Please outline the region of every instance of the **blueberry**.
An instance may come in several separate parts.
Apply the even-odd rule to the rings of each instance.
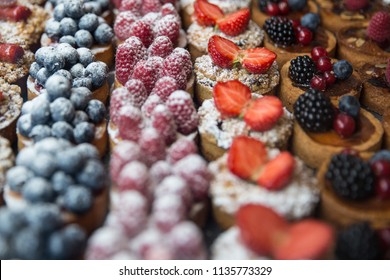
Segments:
[[[33,125],[43,124],[47,124],[50,120],[50,102],[42,98],[38,99],[34,99],[32,102],[31,120]]]
[[[374,162],[380,160],[385,160],[390,162],[390,150],[382,150],[378,152],[374,154],[374,155],[370,160],[370,162]]]
[[[41,91],[40,91],[38,96],[34,98],[34,100],[37,99],[43,99],[47,101],[50,101],[50,98],[48,94],[46,89],[44,88],[42,88]]]
[[[75,116],[72,122],[73,127],[74,126],[76,126],[80,123],[85,122],[89,122],[89,118],[87,114],[83,111],[80,110],[75,112]]]
[[[289,6],[291,10],[295,11],[299,11],[304,9],[307,3],[307,0],[288,0],[288,6]]]
[[[35,60],[39,65],[43,67],[45,58],[48,53],[55,52],[55,48],[53,46],[50,46],[46,47],[42,47],[38,49],[35,53]]]
[[[92,79],[89,77],[79,77],[81,78],[76,78],[73,80],[72,87],[76,88],[81,87],[85,87],[89,89],[92,89]]]
[[[105,171],[103,166],[100,161],[92,159],[93,160],[88,160],[85,164],[83,168],[77,175],[77,182],[91,189],[92,190],[100,190],[105,186],[106,180]]]
[[[34,145],[35,148],[38,153],[46,153],[50,154],[55,157],[57,153],[69,148],[73,145],[68,141],[64,139],[59,139],[52,137],[43,140],[39,142]]]
[[[98,2],[102,8],[103,9],[107,9],[109,6],[109,0],[95,0],[95,2]]]
[[[340,110],[348,115],[352,116],[353,118],[357,118],[359,114],[360,109],[360,105],[359,101],[356,97],[347,95],[343,95],[339,100],[339,108]]]
[[[62,97],[60,97],[50,104],[50,108],[52,119],[55,121],[64,121],[69,123],[73,120],[74,116],[74,110],[75,112],[73,105],[70,100]]]
[[[25,183],[29,180],[34,176],[33,172],[29,169],[23,166],[16,166],[10,169],[9,169],[6,175],[7,184],[11,189],[12,190],[16,192],[21,192],[22,189]]]
[[[71,93],[70,100],[77,111],[78,110],[83,110],[87,107],[88,103],[91,99],[92,95],[92,93],[88,88],[84,87],[79,87],[75,88],[72,88]]]
[[[78,19],[83,16],[84,12],[83,7],[83,1],[77,0],[69,0],[64,3],[65,5],[65,11],[66,15],[72,18],[77,19]]]
[[[29,224],[29,226],[40,232],[45,233],[51,232],[57,229],[62,225],[61,212],[59,208],[54,204],[44,203],[35,204],[30,206],[26,212],[26,218]]]
[[[31,113],[32,109],[33,101],[31,100],[24,102],[22,107],[21,112],[22,115],[29,114]]]
[[[9,244],[8,243],[7,239],[3,236],[0,235],[0,259],[3,260],[12,259],[12,251]]]
[[[69,123],[62,121],[57,121],[59,122],[55,122],[52,126],[52,135],[53,137],[65,139],[69,141],[73,141],[73,127]]]
[[[84,9],[85,13],[92,13],[97,15],[101,15],[102,14],[102,10],[101,5],[100,7],[99,3],[98,3],[91,1],[89,2],[84,3]]]
[[[96,15],[92,13],[88,13],[81,17],[78,24],[79,28],[82,29],[86,30],[90,32],[94,32],[96,28],[97,28],[99,24],[97,15]]]
[[[96,124],[102,122],[104,119],[106,114],[106,110],[104,105],[101,101],[94,99],[90,101],[89,101],[88,105],[86,109],[86,113],[87,113],[91,121]]]
[[[76,63],[78,64],[73,65],[70,70],[70,74],[71,73],[73,78],[84,77],[85,68],[84,67],[81,63]]]
[[[49,96],[50,100],[54,101],[53,103],[59,98],[68,98],[70,97],[71,89],[71,81],[65,77],[61,75],[53,75],[46,81],[45,86],[47,92]]]
[[[25,227],[27,223],[26,221],[25,212],[24,211],[16,210],[11,209],[6,207],[1,207],[0,210],[0,232],[1,236],[10,237],[15,234],[24,227]]]
[[[60,27],[61,33],[64,37],[64,35],[69,35],[73,36],[77,31],[78,29],[77,24],[72,18],[66,17],[60,21]]]
[[[16,259],[28,259],[35,260],[44,258],[45,245],[45,241],[42,235],[37,231],[32,228],[27,227],[16,233],[13,239],[13,246],[15,253]]]
[[[44,66],[49,73],[53,73],[65,67],[65,59],[63,55],[61,53],[57,52],[49,52],[45,57],[44,62]]]
[[[50,178],[55,171],[56,171],[57,167],[55,158],[50,154],[48,153],[38,153],[35,157],[35,158],[30,167],[33,172],[38,176],[48,178]]]
[[[53,12],[53,16],[55,20],[60,21],[64,18],[66,17],[65,8],[63,3],[59,3],[61,4],[56,5]]]
[[[318,14],[314,13],[306,13],[301,19],[301,25],[310,29],[310,30],[315,31],[318,26],[319,26],[320,22],[320,17]]]
[[[92,48],[94,41],[93,37],[89,31],[85,30],[80,30],[76,32],[74,38],[75,36],[76,43],[78,47]]]
[[[18,154],[16,158],[16,165],[24,166],[25,167],[29,168],[35,159],[37,152],[34,145],[29,147],[26,147],[21,150]],[[40,143],[44,141],[39,142]]]
[[[51,182],[53,189],[56,193],[61,194],[65,193],[65,191],[69,186],[74,184],[74,180],[73,180],[72,176],[71,176],[67,174],[63,171],[58,171],[54,173],[51,179]]]
[[[51,129],[49,126],[45,125],[38,125],[33,127],[29,135],[29,137],[33,139],[35,141],[33,142],[38,142],[42,140],[51,136]]]
[[[81,154],[84,159],[95,159],[99,160],[100,158],[98,151],[94,145],[87,143],[83,143],[79,145],[78,145],[75,147],[77,151]]]
[[[345,60],[341,60],[333,64],[333,70],[335,74],[336,78],[340,79],[341,80],[345,80],[349,78],[352,74],[353,72],[353,68],[351,64],[347,61]]]
[[[77,51],[79,54],[79,62],[85,67],[86,67],[95,60],[94,56],[90,49],[86,48],[78,48]]]
[[[63,199],[64,207],[68,210],[77,214],[82,214],[88,211],[91,207],[93,202],[93,198],[90,190],[84,187],[77,185],[71,185],[66,191],[63,197]]]
[[[59,43],[66,43],[73,47],[73,48],[77,47],[76,41],[74,37],[70,35],[64,35],[66,36],[62,36],[59,40]]]
[[[72,75],[69,71],[64,69],[61,69],[59,70],[52,75],[59,75],[64,77],[69,80],[72,80]]]
[[[54,191],[50,183],[50,182],[43,178],[38,177],[34,177],[27,181],[24,186],[22,191],[22,195],[24,199],[31,203],[47,202],[51,202],[54,200],[55,196]]]
[[[36,79],[38,71],[42,68],[37,62],[33,62],[30,67],[29,69],[29,73],[32,78],[35,79]]]
[[[17,122],[17,130],[21,135],[25,137],[29,137],[33,127],[32,123],[32,119],[30,114],[28,114],[20,116]]]
[[[57,154],[57,165],[58,165],[60,169],[68,174],[74,174],[79,171],[82,167],[84,162],[83,158],[79,152],[74,148],[70,148],[65,151],[62,152]]]
[[[72,224],[62,229],[51,234],[48,240],[48,250],[49,258],[54,259],[79,259],[82,255],[86,247],[87,243],[86,244],[87,238],[86,234],[77,224]]]
[[[45,85],[45,84],[47,80],[50,76],[50,74],[46,68],[42,68],[37,72],[36,77],[38,84],[43,85],[41,86]]]
[[[91,62],[85,69],[85,74],[86,76],[91,78],[92,80],[92,84],[93,88],[98,88],[102,86],[106,80],[108,72],[108,68],[106,64],[102,62]]]
[[[66,69],[70,69],[71,67],[77,63],[78,63],[79,57],[77,50],[69,44],[67,43],[62,43],[57,46],[57,51],[62,54],[62,55],[65,59],[65,67]]]
[[[100,24],[96,29],[94,33],[94,37],[97,43],[100,44],[106,44],[111,43],[112,39],[113,39],[114,35],[112,28],[106,23],[102,23],[104,24]]]
[[[75,142],[78,144],[83,143],[88,143],[93,141],[95,136],[95,127],[92,123],[86,122],[81,122],[75,126],[73,133]]]
[[[59,38],[61,35],[60,25],[59,21],[56,21],[56,20],[52,18],[47,21],[45,27],[45,32],[49,38]]]

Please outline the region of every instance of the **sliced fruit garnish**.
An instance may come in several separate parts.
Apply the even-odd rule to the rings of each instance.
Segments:
[[[0,44],[0,61],[8,63],[16,63],[19,59],[23,57],[24,53],[24,52],[23,48],[18,45],[14,44],[10,44],[4,43],[6,44]]]
[[[205,0],[197,0],[194,4],[194,8],[196,19],[199,25],[206,26],[212,26],[216,25],[217,20],[218,20],[224,17],[224,14],[222,10],[216,5],[212,4]]]
[[[31,10],[28,8],[24,6],[15,6],[11,7],[4,7],[0,9],[0,20],[7,20],[16,22],[20,21],[25,20],[31,15]]]
[[[250,17],[250,10],[247,8],[245,8],[230,14],[221,19],[217,21],[217,24],[220,30],[224,33],[230,36],[236,36],[242,33],[246,30],[249,23]]]
[[[241,61],[242,65],[248,72],[257,74],[261,74],[267,72],[270,67],[275,60],[277,56],[275,53],[265,48],[256,48],[254,49],[242,50],[239,56],[243,56]]]
[[[245,122],[254,130],[259,131],[266,131],[272,128],[283,114],[283,105],[281,101],[277,97],[273,96],[264,96],[264,97],[257,99],[250,105],[245,113],[244,118]]]
[[[209,39],[208,46],[208,52],[214,63],[215,64],[223,68],[232,68],[233,64],[235,61],[239,52],[240,48],[233,43],[229,40],[219,36],[215,35]]]
[[[267,151],[265,146],[262,142],[252,138],[245,136],[239,136],[234,139],[229,151],[228,158],[228,167],[231,172],[237,176],[244,179],[250,179],[257,173],[258,173],[262,166],[267,160]]]
[[[243,108],[251,99],[251,92],[249,88],[237,80],[225,82],[219,82],[214,86],[213,93],[214,100],[216,107],[220,113],[224,116],[229,117],[234,117],[239,116]]]
[[[251,204],[241,206],[236,215],[236,224],[240,231],[240,235],[242,240],[246,245],[257,253],[266,256],[271,254],[275,241],[283,236],[288,229],[288,224],[282,217],[272,210],[264,206]]]
[[[261,172],[256,182],[263,187],[270,190],[278,190],[282,188],[287,185],[290,181],[294,171],[295,161],[293,156],[288,152],[281,152],[278,156],[266,163]]]
[[[0,92],[0,102],[4,100],[4,97],[2,92]]]

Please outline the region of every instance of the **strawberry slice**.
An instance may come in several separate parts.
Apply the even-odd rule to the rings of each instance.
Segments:
[[[334,240],[334,231],[330,226],[322,222],[310,219],[308,219],[292,225],[288,230],[288,238],[276,245],[275,249],[273,253],[275,259],[318,259],[324,256],[326,252],[331,246]]]
[[[229,117],[234,117],[239,116],[241,112],[244,107],[251,99],[251,93],[250,88],[243,84],[237,80],[225,82],[218,82],[215,86],[213,90],[213,94],[214,100],[216,107],[220,113],[224,116]]]
[[[250,10],[247,8],[245,8],[230,14],[223,18],[217,21],[217,24],[220,30],[227,35],[232,36],[236,36],[242,33],[246,30],[249,23],[250,17]]]
[[[266,148],[263,142],[257,140],[246,136],[239,136],[234,139],[229,151],[228,158],[228,167],[231,172],[237,176],[244,179],[251,179],[258,171],[261,167],[267,160],[267,153]]]
[[[244,119],[247,124],[254,130],[259,131],[266,131],[272,128],[283,114],[283,105],[281,101],[277,97],[273,96],[265,96],[255,100],[248,108],[244,115]]]
[[[229,40],[216,35],[214,35],[209,39],[208,46],[208,52],[214,63],[215,64],[223,68],[231,69],[233,65],[237,58],[240,48],[233,43]]]
[[[276,242],[277,244],[279,239],[284,239],[284,236],[288,229],[288,224],[283,218],[271,209],[261,205],[249,204],[247,205],[241,206],[236,215],[236,224],[240,231],[241,238],[247,246],[259,254],[264,255],[270,255]]]
[[[257,48],[253,49],[243,50],[240,53],[240,57],[242,56],[241,64],[248,72],[256,74],[262,74],[268,71],[268,70],[271,66],[275,60],[277,56],[275,53],[265,48]]]
[[[258,178],[257,179],[257,183],[261,186],[267,189],[272,190],[278,190],[282,188],[288,184],[293,174],[295,163],[294,157],[288,152],[282,152],[276,157],[267,163],[263,168]]]
[[[18,45],[14,44],[13,44],[3,43],[5,44],[0,44],[0,61],[4,62],[9,63],[15,64],[19,59],[23,57],[24,53],[24,52],[23,48]]]
[[[212,26],[216,25],[217,20],[218,20],[224,17],[224,14],[222,10],[216,5],[212,4],[205,0],[197,0],[194,4],[194,8],[196,19],[199,25],[204,26]]]
[[[20,21],[25,20],[31,15],[31,10],[28,8],[24,6],[16,6],[12,7],[0,8],[0,20],[7,20],[16,22]]]
[[[5,99],[2,92],[0,90],[0,102],[4,100]]]

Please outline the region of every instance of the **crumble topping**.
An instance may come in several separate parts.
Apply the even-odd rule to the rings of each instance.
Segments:
[[[0,90],[3,94],[4,100],[0,102],[0,130],[3,129],[9,125],[15,120],[17,119],[20,114],[22,105],[23,104],[23,100],[21,96],[21,91],[19,87],[15,85],[11,85],[7,83],[0,77]]]
[[[14,162],[14,156],[8,140],[2,137],[0,137],[0,190],[2,189],[5,182],[5,174],[7,170],[13,166]]]
[[[1,62],[0,60],[0,76],[4,78],[7,83],[14,83],[28,74],[30,66],[34,60],[34,54],[30,51],[25,49],[24,51],[25,51],[23,58],[18,61],[15,64],[11,63]]]

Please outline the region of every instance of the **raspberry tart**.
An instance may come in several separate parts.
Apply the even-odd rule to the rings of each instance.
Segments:
[[[274,94],[280,78],[276,61],[276,54],[265,48],[259,48],[242,50],[231,41],[214,34],[210,39],[208,43],[208,55],[197,58],[194,65],[196,78],[196,93],[197,101],[201,104],[204,100],[212,98],[213,89],[217,82],[226,82],[230,80],[238,80],[250,88],[251,92],[257,94],[269,95]]]
[[[225,83],[218,81],[213,90],[213,99],[206,100],[198,110],[199,120],[200,148],[203,156],[210,161],[215,160],[224,154],[229,148],[235,136],[242,135],[246,135],[262,141],[268,147],[273,148],[286,149],[292,132],[293,122],[293,115],[284,109],[280,100],[274,96],[268,96],[252,95],[249,88],[238,81],[229,81]]]
[[[302,95],[301,94],[294,105],[294,114],[296,122],[294,124],[294,135],[292,143],[292,149],[295,155],[299,156],[306,164],[313,168],[319,168],[324,161],[332,155],[337,153],[346,148],[354,149],[360,152],[374,152],[380,149],[382,143],[383,133],[383,129],[379,120],[374,117],[371,113],[361,108],[358,100],[352,96],[342,96],[338,101],[333,101],[337,108],[332,103],[328,97],[319,91],[310,89]]]

